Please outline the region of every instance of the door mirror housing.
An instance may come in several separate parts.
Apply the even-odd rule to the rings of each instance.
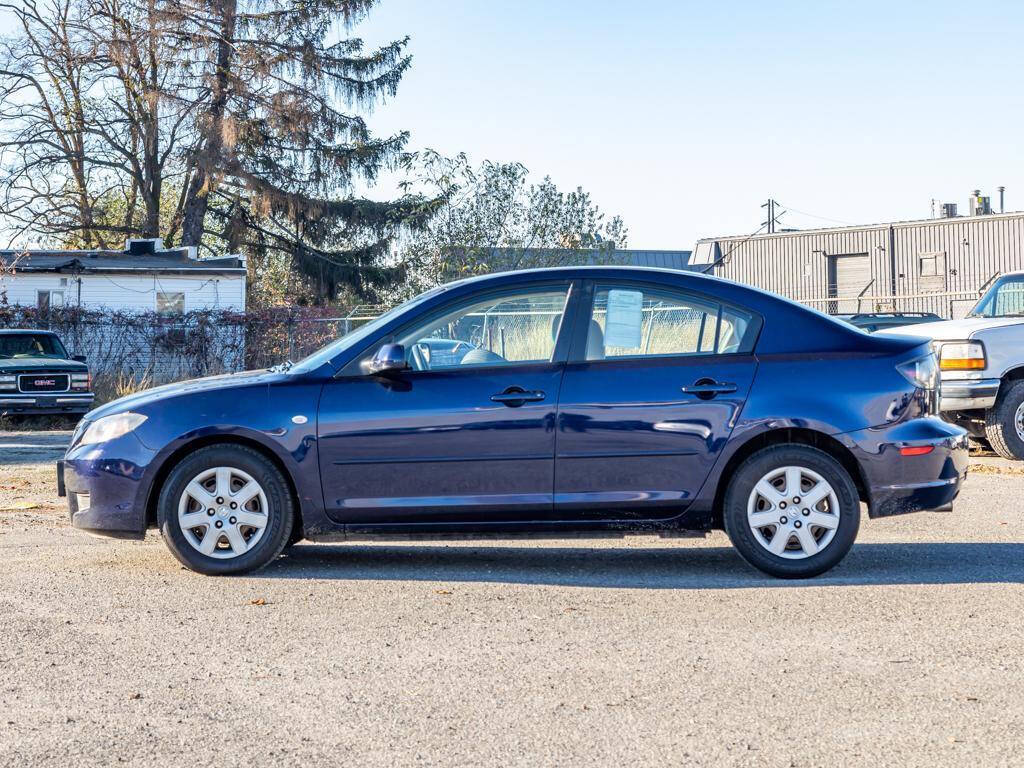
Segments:
[[[77,354],[73,355],[71,359],[77,362],[86,363],[87,359],[85,355]]]
[[[388,343],[382,345],[372,357],[363,361],[360,367],[364,374],[371,375],[385,375],[410,369],[406,359],[405,347],[401,344]]]

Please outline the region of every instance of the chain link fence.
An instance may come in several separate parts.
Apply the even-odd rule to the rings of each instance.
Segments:
[[[86,356],[93,378],[156,384],[197,377],[269,367],[287,360],[297,360],[379,315],[384,308],[363,306],[342,314],[314,309],[287,308],[244,312],[202,311],[176,315],[84,310],[74,307],[54,307],[43,313],[33,307],[0,305],[0,328],[28,328],[49,329],[58,334],[71,354]]]

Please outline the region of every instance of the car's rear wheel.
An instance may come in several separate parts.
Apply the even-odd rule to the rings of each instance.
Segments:
[[[985,431],[992,449],[1001,457],[1013,460],[1024,460],[1024,381],[1005,382],[998,399],[994,407],[985,412]]]
[[[733,475],[725,494],[723,514],[725,527],[732,543],[747,562],[770,575],[785,578],[806,578],[820,574],[835,566],[850,551],[859,527],[860,507],[856,486],[846,469],[830,455],[813,447],[801,445],[781,445],[762,449],[745,460]]]
[[[158,500],[158,525],[170,550],[186,567],[203,574],[222,575],[251,571],[263,567],[278,556],[291,538],[294,516],[293,501],[284,477],[274,463],[257,451],[238,445],[221,445],[202,448],[186,457],[173,468],[163,485]]]

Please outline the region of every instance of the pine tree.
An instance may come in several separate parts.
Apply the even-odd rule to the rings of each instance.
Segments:
[[[197,246],[213,235],[226,249],[290,255],[298,269],[313,279],[323,300],[331,299],[343,285],[364,296],[399,277],[388,259],[392,239],[402,227],[417,228],[428,218],[437,203],[412,195],[386,202],[363,199],[353,194],[358,182],[373,183],[381,170],[404,160],[407,132],[381,138],[373,137],[361,115],[382,98],[395,95],[399,82],[411,64],[407,37],[367,52],[361,39],[351,37],[331,42],[334,29],[349,30],[370,11],[377,0],[168,0],[162,4],[162,26],[179,41],[178,75],[168,96],[187,103],[196,120],[197,137],[188,156],[180,218],[180,243]],[[179,222],[174,221],[169,234],[175,236]]]

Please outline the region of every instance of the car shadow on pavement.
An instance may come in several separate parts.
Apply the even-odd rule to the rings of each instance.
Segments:
[[[766,577],[745,564],[730,547],[626,548],[543,547],[404,545],[298,545],[258,574],[257,578],[421,581],[501,583],[614,588],[687,589],[773,587],[928,584],[1024,583],[1024,543],[874,543],[857,545],[839,566],[821,577],[805,580],[782,580]]]

